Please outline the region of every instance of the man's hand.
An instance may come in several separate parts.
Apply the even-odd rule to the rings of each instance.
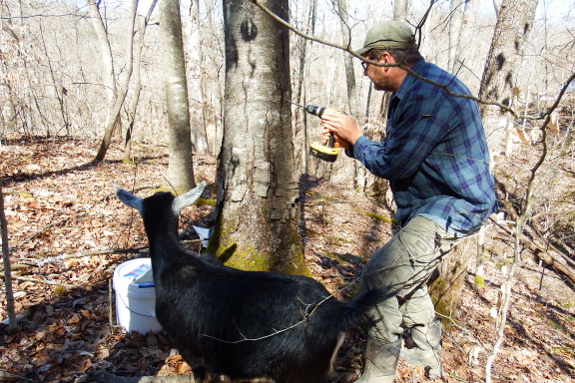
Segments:
[[[323,134],[323,142],[325,143],[328,141],[330,132],[334,134],[335,142],[335,147],[346,149],[349,149],[351,145],[355,144],[355,141],[362,135],[357,127],[357,124],[355,118],[345,114],[327,111],[322,114]]]

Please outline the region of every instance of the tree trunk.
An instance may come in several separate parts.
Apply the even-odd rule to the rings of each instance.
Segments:
[[[390,209],[392,208],[392,195],[389,188],[389,181],[385,179],[376,176],[365,170],[365,175],[363,179],[363,189],[365,194],[385,202]],[[387,121],[387,114],[391,92],[383,92],[377,111],[376,121]],[[382,141],[385,136],[385,124],[380,124],[370,132],[368,139],[376,141]],[[370,97],[373,91],[373,86],[371,83],[368,94],[367,109],[370,104]],[[369,112],[366,110],[366,124]]]
[[[475,22],[477,18],[477,15],[479,0],[466,0],[464,12],[461,24],[461,29],[459,33],[459,38],[456,52],[456,56],[452,70],[452,74],[454,74],[466,84],[475,95],[478,89],[476,81],[472,86],[471,81],[474,76],[471,67],[471,60],[476,44],[472,44],[469,42],[474,40],[474,36],[477,32],[475,28]]]
[[[101,143],[99,150],[95,157],[93,161],[95,164],[99,164],[104,160],[112,140],[113,133],[116,131],[120,131],[121,127],[121,117],[120,113],[122,104],[118,102],[111,106],[110,111],[110,115],[115,115],[115,119],[108,123],[105,130],[104,136]],[[124,96],[125,99],[125,93]]]
[[[355,58],[346,53],[344,57],[344,62],[346,73],[346,87],[348,98],[348,103],[349,113],[358,119],[359,124],[361,120],[360,115],[354,64]],[[345,165],[345,169],[339,169],[334,173],[350,174],[351,172],[354,176],[354,189],[364,192],[366,172],[365,167],[358,161],[342,161]],[[349,21],[347,0],[337,0],[336,4],[340,19],[340,26],[343,40],[343,44],[352,47],[352,41]]]
[[[4,278],[6,302],[6,310],[8,315],[9,325],[9,330],[13,330],[17,328],[17,324],[14,303],[14,299],[12,287],[12,282],[11,267],[9,251],[8,235],[7,222],[4,210],[4,203],[2,187],[0,177],[0,221],[2,244],[2,248],[4,271]]]
[[[123,162],[128,163],[132,162],[131,153],[131,149],[133,130],[137,108],[139,102],[141,89],[141,69],[142,51],[144,43],[144,36],[152,13],[156,5],[158,0],[153,0],[143,21],[142,24],[137,33],[137,39],[134,51],[134,62],[135,64],[132,79],[133,77],[133,87],[134,89],[132,99],[128,108],[127,115],[128,113],[128,127],[126,134],[124,157]]]
[[[190,70],[190,94],[192,98],[196,98],[199,111],[199,119],[192,121],[192,141],[194,152],[202,154],[207,154],[209,150],[207,131],[206,107],[205,96],[204,63],[202,47],[202,41],[200,32],[202,27],[200,23],[199,0],[191,0],[188,14],[189,18],[189,41],[187,45],[189,72]]]
[[[409,4],[409,0],[395,0],[394,4],[393,13],[393,20],[401,21],[403,22],[407,21],[407,17]]]
[[[457,308],[461,297],[461,293],[467,272],[467,265],[476,244],[476,238],[472,237],[463,240],[445,256],[438,268],[438,272],[435,279],[429,286],[429,293],[435,306],[435,310],[439,313],[449,318],[456,318]]]
[[[114,79],[114,64],[111,46],[105,25],[99,10],[99,4],[94,0],[87,0],[89,10],[93,27],[100,43],[100,47],[102,55],[103,69],[102,73],[104,84],[107,87],[108,91],[109,102],[111,102],[114,96],[116,89],[116,82]]]
[[[457,52],[460,48],[458,44],[459,44],[459,35],[461,30],[464,7],[462,0],[451,0],[451,16],[449,20],[449,39],[448,58],[448,62],[446,70],[453,74],[456,67],[455,63]]]
[[[537,4],[537,0],[504,0],[500,8],[492,42],[482,79],[479,96],[483,100],[496,101],[507,106],[511,106],[513,94],[513,88],[517,86],[516,74],[523,52],[523,45],[528,34],[532,27]],[[490,150],[499,153],[503,149],[502,144],[507,133],[508,121],[508,114],[499,107],[481,104],[480,109]]]
[[[289,39],[288,30],[277,23],[252,3],[241,0],[225,0],[223,4],[226,47],[226,71],[224,117],[224,137],[219,159],[217,175],[218,188],[215,215],[215,226],[208,250],[229,266],[247,270],[262,270],[296,274],[310,274],[304,260],[299,228],[298,188],[291,125],[289,49]],[[263,3],[282,19],[288,20],[288,0],[276,0]]]
[[[166,178],[170,189],[179,195],[195,187],[192,157],[192,150],[190,120],[184,51],[183,46],[182,27],[179,2],[175,0],[160,0],[160,37],[164,48],[162,57],[164,72],[164,86],[166,94],[169,126],[168,130],[169,162]]]
[[[297,82],[295,99],[298,104],[307,105],[307,80],[309,77],[310,66],[307,62],[309,59],[308,50],[308,46],[311,46],[312,42],[305,39],[300,39],[301,49],[298,53],[299,57],[299,66]],[[294,138],[301,134],[300,173],[309,174],[309,153],[308,120],[309,114],[300,108],[296,108],[295,120],[300,121],[296,116],[301,116],[302,124],[301,132],[298,131],[296,121],[296,128],[294,134]],[[315,25],[317,18],[317,0],[311,0],[309,6],[309,11],[307,19],[309,20],[305,27],[305,34],[315,35]]]
[[[485,260],[485,225],[480,230],[477,239],[477,252],[476,259],[475,278],[475,282],[480,288],[485,288],[485,264],[484,266]]]
[[[109,101],[107,121],[104,136],[99,150],[94,160],[95,164],[103,161],[109,147],[114,132],[120,130],[121,126],[121,117],[120,113],[128,91],[130,80],[133,70],[133,57],[134,51],[133,47],[135,23],[137,12],[138,0],[132,0],[131,17],[131,22],[127,44],[126,66],[121,83],[117,87],[114,72],[113,58],[109,39],[97,4],[92,0],[88,0],[88,3],[91,15],[94,20],[94,26],[101,44],[104,57],[105,69],[104,76],[105,82],[111,91]]]

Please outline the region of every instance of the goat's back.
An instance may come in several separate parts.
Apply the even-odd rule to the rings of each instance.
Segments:
[[[242,271],[201,261],[196,258],[185,264],[180,262],[165,269],[160,277],[163,288],[157,291],[157,315],[160,322],[177,347],[187,359],[202,358],[207,369],[236,378],[270,377],[279,382],[327,382],[332,357],[337,348],[340,336],[350,322],[350,315],[358,315],[350,312],[349,305],[339,302],[329,294],[321,284],[311,278],[272,273]]]

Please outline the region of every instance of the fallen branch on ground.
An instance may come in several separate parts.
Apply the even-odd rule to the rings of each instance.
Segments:
[[[12,279],[16,279],[19,280],[32,282],[37,283],[41,283],[60,286],[67,288],[73,288],[77,287],[77,286],[49,280],[45,280],[41,279],[24,277],[16,275],[12,275]],[[2,273],[0,273],[0,278],[5,278],[5,275]]]
[[[547,265],[551,267],[559,274],[569,279],[573,283],[575,283],[575,270],[564,264],[560,262],[554,257],[546,251],[546,249],[536,243],[524,234],[521,237],[521,241],[537,256],[543,260]],[[493,220],[499,228],[503,229],[506,233],[510,235],[515,235],[511,231]]]
[[[115,249],[117,250],[110,249],[94,250],[82,251],[74,253],[67,254],[63,254],[48,258],[38,262],[39,267],[43,266],[48,263],[65,259],[78,258],[95,255],[121,254],[131,253],[142,254],[148,254],[141,251],[149,247],[145,246],[140,248],[130,249]]]

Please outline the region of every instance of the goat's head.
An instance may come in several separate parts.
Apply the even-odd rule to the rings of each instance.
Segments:
[[[202,181],[199,185],[182,195],[177,197],[173,198],[171,205],[173,214],[174,213],[177,217],[183,208],[195,202],[201,195],[205,187],[205,181]],[[139,198],[124,190],[116,186],[114,188],[116,196],[126,205],[135,209],[143,215],[147,200],[153,196],[145,199]]]

